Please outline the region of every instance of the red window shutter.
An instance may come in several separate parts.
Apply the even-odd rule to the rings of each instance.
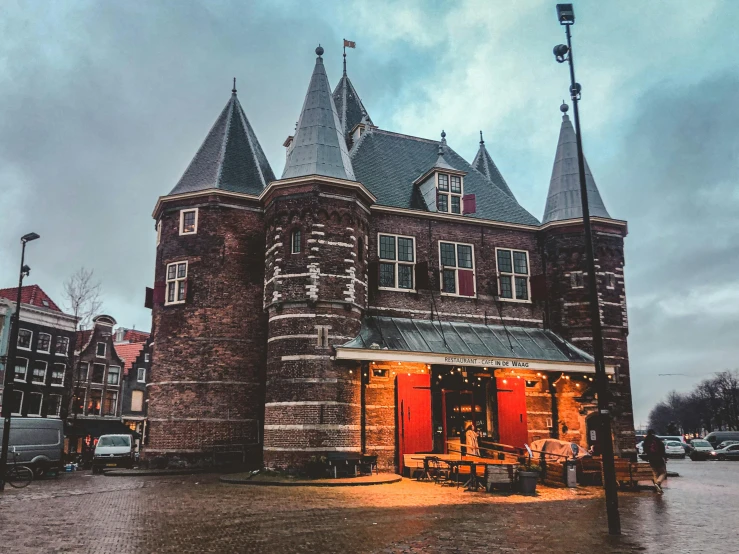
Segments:
[[[463,205],[463,209],[462,211],[463,215],[476,213],[476,198],[475,194],[467,194],[462,197]]]
[[[166,296],[166,281],[158,281],[154,283],[153,295],[152,299],[154,305],[160,305],[164,304]]]
[[[545,274],[540,275],[532,276],[530,280],[531,294],[531,299],[533,302],[544,301],[546,298],[546,283]]]
[[[146,287],[145,296],[145,302],[144,306],[147,308],[152,309],[154,304],[153,295],[154,297],[154,289],[149,287]]]
[[[469,270],[464,270],[460,269],[458,272],[459,290],[459,294],[463,296],[474,296],[475,293],[474,288],[474,275],[473,271]]]

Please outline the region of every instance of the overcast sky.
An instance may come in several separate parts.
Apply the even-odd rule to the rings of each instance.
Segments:
[[[332,87],[341,76],[341,44],[344,37],[358,43],[348,56],[348,71],[374,122],[382,128],[434,139],[445,129],[450,146],[472,161],[482,128],[487,147],[522,206],[541,219],[560,125],[559,106],[569,87],[566,67],[555,63],[551,47],[565,40],[552,1],[308,1],[78,1],[4,0],[0,15],[0,287],[16,285],[20,235],[33,230],[43,237],[28,247],[29,284],[38,283],[60,304],[63,281],[82,265],[94,270],[103,285],[105,308],[123,326],[150,329],[150,312],[143,307],[144,288],[152,284],[155,236],[151,214],[157,198],[171,191],[229,97],[234,75],[240,99],[277,176],[285,163],[282,143],[294,128],[315,59],[314,48],[321,42]],[[582,118],[585,153],[611,216],[628,220],[626,281],[630,320],[629,348],[637,425],[667,389],[687,390],[712,371],[739,367],[739,240],[737,170],[739,135],[738,3],[731,1],[576,1],[577,24],[573,28],[578,80],[583,84]],[[659,373],[682,373],[688,376],[659,377]]]

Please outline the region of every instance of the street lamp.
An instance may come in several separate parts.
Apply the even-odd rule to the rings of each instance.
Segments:
[[[0,453],[0,491],[4,491],[9,441],[13,395],[14,387],[13,383],[20,321],[21,299],[23,277],[30,275],[30,267],[25,264],[25,248],[27,243],[41,237],[36,233],[32,232],[21,237],[22,251],[15,313],[11,322],[8,352],[5,368],[3,392],[2,413],[4,420],[2,446]]]
[[[575,23],[573,4],[558,4],[556,8],[559,23],[565,27],[567,43],[555,46],[553,52],[558,63],[568,62],[570,75],[570,94],[573,105],[579,175],[588,277],[589,281],[589,298],[596,376],[595,382],[597,391],[601,438],[603,471],[609,532],[612,535],[621,535],[621,529],[616,478],[609,406],[610,397],[604,359],[603,342],[597,286],[593,243],[585,174],[585,169],[580,127],[578,103],[581,97],[581,86],[575,79],[570,27]]]

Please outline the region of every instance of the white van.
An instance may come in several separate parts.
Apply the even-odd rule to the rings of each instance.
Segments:
[[[96,445],[94,453],[92,469],[93,473],[102,473],[103,468],[110,467],[120,467],[129,468],[133,467],[134,456],[132,435],[113,434],[100,436]]]

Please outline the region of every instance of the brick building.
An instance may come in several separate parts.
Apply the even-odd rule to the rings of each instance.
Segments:
[[[12,414],[17,416],[36,417],[66,418],[72,372],[72,357],[75,346],[76,318],[64,313],[38,285],[22,286],[20,321],[17,350],[14,371]],[[11,322],[16,306],[18,288],[0,289],[0,406],[5,396],[2,389],[10,336]]]
[[[537,438],[559,437],[586,445],[597,439],[586,272],[574,132],[565,108],[543,222],[520,206],[482,141],[472,164],[455,151],[442,131],[440,141],[404,135],[376,127],[345,71],[332,93],[320,49],[295,132],[285,142],[287,157],[283,174],[277,179],[234,92],[176,187],[158,201],[154,211],[158,239],[153,293],[152,364],[148,385],[150,434],[144,456],[173,455],[207,458],[218,448],[251,449],[269,465],[294,466],[328,450],[377,453],[383,467],[398,468],[403,453],[444,450],[463,439],[465,426],[474,421],[482,435],[516,447]],[[608,371],[611,376],[615,451],[625,455],[633,452],[634,440],[628,363],[623,244],[627,224],[608,215],[589,169],[588,177]]]

